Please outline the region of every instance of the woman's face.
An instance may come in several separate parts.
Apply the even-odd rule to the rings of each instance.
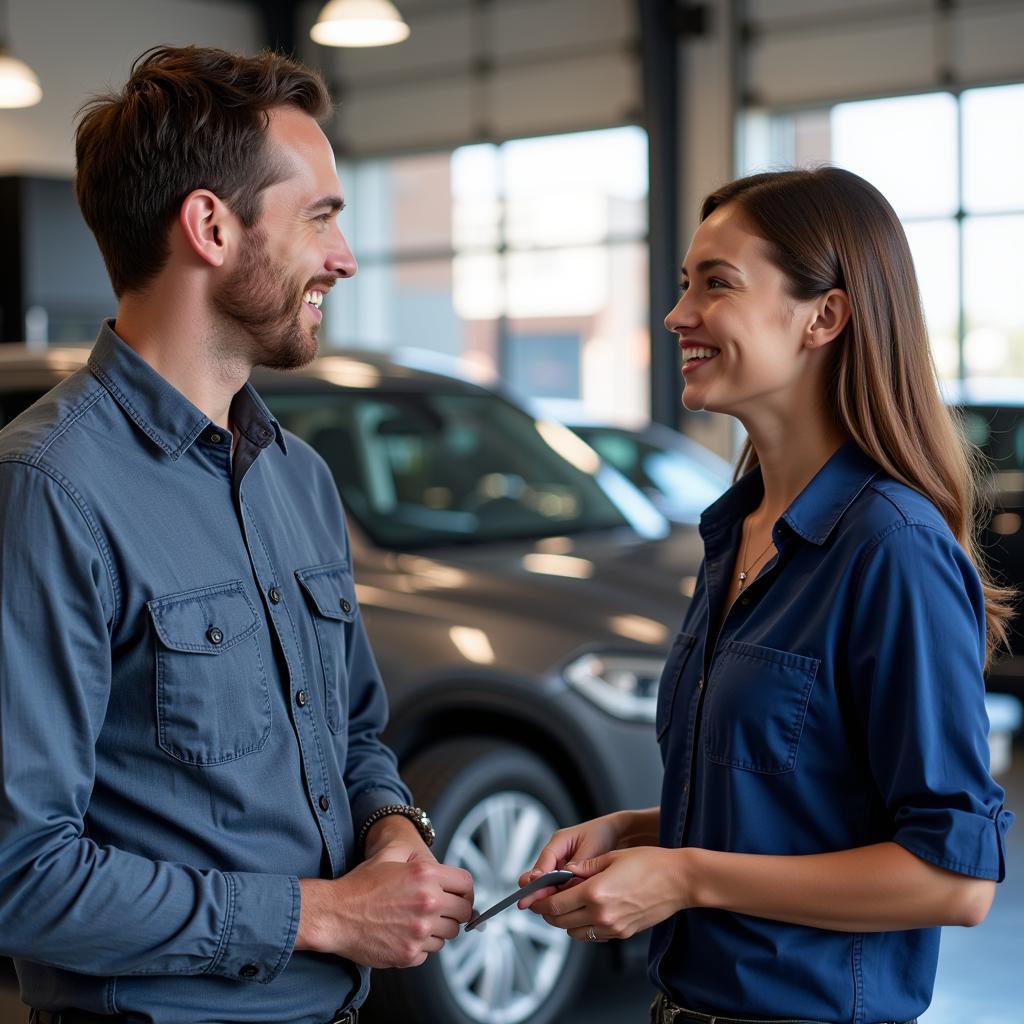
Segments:
[[[665,319],[666,327],[677,334],[682,352],[684,381],[683,404],[688,409],[724,412],[745,419],[763,409],[774,409],[780,415],[803,406],[809,379],[817,362],[808,348],[809,328],[816,318],[813,303],[803,303],[789,296],[783,272],[768,259],[766,242],[750,230],[739,207],[730,203],[713,212],[697,229],[682,267],[681,298]]]

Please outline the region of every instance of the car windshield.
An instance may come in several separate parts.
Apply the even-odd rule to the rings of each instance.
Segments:
[[[611,427],[578,426],[573,429],[605,459],[628,478],[632,483],[653,498],[662,511],[674,518],[696,522],[704,509],[720,497],[729,484],[728,477],[714,471],[683,451],[659,446],[636,434]]]
[[[484,393],[383,393],[379,392],[277,393],[262,388],[262,395],[281,425],[309,442],[329,464],[347,511],[379,546],[405,550],[440,545],[541,537],[626,526],[628,522],[594,479],[600,463],[595,453],[563,426],[536,420],[498,396]]]

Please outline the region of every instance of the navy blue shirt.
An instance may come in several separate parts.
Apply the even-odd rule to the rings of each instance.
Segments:
[[[200,412],[105,325],[87,367],[70,377],[0,432],[0,951],[15,957],[24,1000],[40,1008],[73,1007],[170,1024],[241,1021],[321,1022],[365,994],[367,971],[338,958],[293,951],[300,909],[299,878],[340,876],[358,862],[353,834],[374,809],[386,803],[410,801],[392,756],[377,738],[386,718],[385,696],[358,612],[343,513],[330,472],[308,445],[281,430],[248,384],[234,397],[231,414],[238,441]]]
[[[658,697],[657,730],[665,768],[660,824],[660,845],[770,855],[815,854],[892,841],[932,864],[980,879],[1004,878],[1004,835],[1013,818],[1003,807],[1004,791],[990,779],[982,671],[985,649],[984,603],[978,575],[932,502],[887,476],[851,442],[845,443],[805,488],[772,530],[777,554],[732,605],[717,636],[744,517],[759,505],[764,491],[759,468],[747,474],[701,517],[705,556],[694,595],[666,665]],[[658,925],[651,936],[650,969],[653,982],[682,1006],[734,1015],[853,1023],[912,1019],[930,1003],[939,943],[939,928],[867,933],[822,930],[713,909],[691,909]]]

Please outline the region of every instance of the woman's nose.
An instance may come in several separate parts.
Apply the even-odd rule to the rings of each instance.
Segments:
[[[699,320],[693,301],[688,299],[688,294],[683,291],[675,305],[666,316],[664,322],[667,329],[671,332],[677,332],[685,328],[694,326]]]

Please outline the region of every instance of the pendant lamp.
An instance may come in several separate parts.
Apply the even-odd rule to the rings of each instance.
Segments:
[[[393,3],[388,0],[330,0],[321,11],[317,21],[310,30],[310,36],[316,42],[326,46],[349,47],[369,47],[389,45],[404,41],[410,35],[410,29]]]

